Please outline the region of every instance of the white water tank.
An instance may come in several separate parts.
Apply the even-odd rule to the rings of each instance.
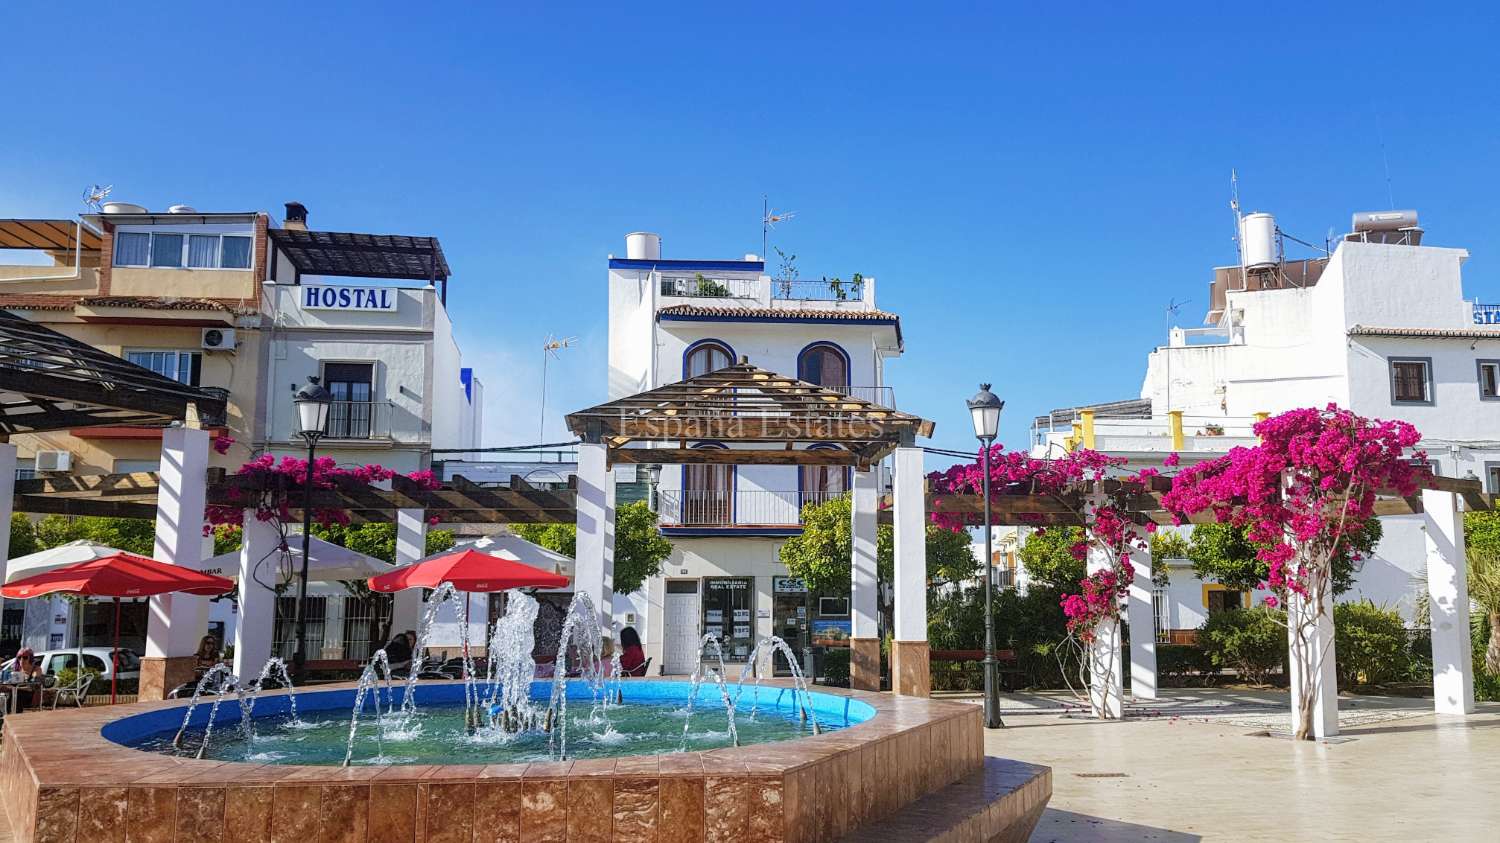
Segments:
[[[1244,216],[1241,220],[1240,232],[1242,264],[1245,268],[1254,268],[1270,266],[1277,264],[1276,235],[1276,227],[1273,214],[1256,212]]]
[[[103,214],[144,214],[148,212],[145,207],[137,204],[116,201],[114,202],[107,202],[103,204],[101,209]]]
[[[184,204],[174,204],[168,208],[168,214],[195,214],[197,210],[192,207]]]
[[[1418,227],[1418,215],[1416,210],[1393,210],[1380,212],[1360,212],[1353,215],[1353,231],[1357,232],[1366,231],[1385,231]]]
[[[661,239],[659,235],[648,232],[633,232],[626,235],[626,258],[634,260],[659,260],[661,256]]]

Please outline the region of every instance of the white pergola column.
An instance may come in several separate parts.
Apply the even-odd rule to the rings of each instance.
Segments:
[[[1462,513],[1458,509],[1455,493],[1428,489],[1422,492],[1432,647],[1434,695],[1436,713],[1468,715],[1474,712],[1473,665],[1466,564],[1466,546]]]
[[[852,518],[851,531],[851,611],[852,619],[851,642],[851,684],[854,689],[878,691],[880,687],[880,645],[878,629],[877,552],[877,522],[878,474],[875,469],[854,470],[851,499]]]
[[[1314,604],[1307,598],[1291,592],[1287,600],[1289,647],[1288,671],[1291,699],[1291,730],[1295,733],[1299,727],[1298,702],[1305,682],[1313,682],[1311,694],[1313,735],[1317,738],[1334,737],[1339,733],[1335,646],[1331,584],[1324,589],[1322,613],[1315,613]],[[1311,656],[1311,677],[1305,676],[1301,664]]]
[[[256,510],[248,509],[243,512],[242,544],[239,553],[238,596],[239,615],[235,630],[233,667],[235,674],[248,680],[257,676],[272,653],[276,605],[274,588],[281,569],[280,534],[272,522],[256,520]]]
[[[1132,554],[1134,573],[1128,596],[1127,613],[1130,635],[1130,655],[1131,695],[1134,700],[1156,700],[1158,695],[1158,674],[1156,652],[1156,629],[1153,598],[1154,584],[1151,577],[1152,559],[1150,550]]]
[[[397,509],[395,564],[400,567],[411,564],[425,557],[427,526],[426,511],[419,508]],[[420,589],[405,589],[394,594],[390,630],[386,637],[386,641],[376,642],[376,648],[383,647],[395,635],[408,630],[416,630],[419,624],[422,600]]]
[[[8,557],[11,523],[13,512],[15,479],[17,456],[17,446],[6,442],[0,444],[0,584],[4,583],[8,570]]]
[[[159,561],[198,569],[202,557],[204,516],[209,446],[209,432],[199,429],[181,427],[164,429],[159,472],[154,557]],[[140,699],[162,699],[170,689],[193,678],[193,657],[207,626],[208,598],[178,593],[151,597],[145,657],[141,666]]]
[[[893,490],[895,625],[892,649],[892,681],[894,693],[912,696],[930,696],[931,683],[926,604],[927,571],[926,552],[925,476],[923,469],[923,450],[909,446],[896,448],[893,459]]]
[[[601,627],[610,631],[613,563],[614,504],[613,473],[607,466],[607,445],[596,443],[586,443],[578,445],[577,491],[576,498],[577,524],[574,594],[588,594],[599,611]]]
[[[1088,646],[1090,673],[1089,696],[1092,710],[1109,719],[1123,718],[1122,638],[1118,619],[1100,622],[1095,629],[1094,639]],[[1095,545],[1090,535],[1087,557],[1087,573],[1109,569],[1111,562],[1108,553]]]

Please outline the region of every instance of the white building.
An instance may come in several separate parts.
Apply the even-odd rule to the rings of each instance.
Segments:
[[[662,259],[658,235],[638,232],[627,237],[627,257],[609,259],[609,399],[616,399],[727,366],[740,359],[787,376],[842,389],[861,398],[894,408],[894,395],[884,381],[884,362],[903,350],[898,316],[877,309],[873,277],[808,281],[771,278],[757,255],[729,261]],[[820,467],[675,465],[662,468],[657,498],[662,532],[675,543],[663,573],[627,600],[615,600],[614,620],[640,631],[654,673],[683,674],[696,668],[698,643],[704,633],[721,634],[728,659],[744,658],[757,639],[774,633],[798,648],[809,639],[838,642],[848,638],[851,618],[847,599],[811,599],[779,561],[778,549],[787,537],[800,533],[800,506],[844,493],[851,483],[849,469]],[[688,442],[690,448],[724,447],[720,442]]]
[[[1467,250],[1424,245],[1414,211],[1355,215],[1354,228],[1326,257],[1294,261],[1281,258],[1280,234],[1269,214],[1246,215],[1242,229],[1243,265],[1215,268],[1205,328],[1172,328],[1168,343],[1149,353],[1140,399],[1061,411],[1037,418],[1032,446],[1037,453],[1079,442],[1130,459],[1133,468],[1158,464],[1170,452],[1179,452],[1185,465],[1256,441],[1250,429],[1258,415],[1333,403],[1368,417],[1406,420],[1422,431],[1424,448],[1435,471],[1445,476],[1483,478],[1487,492],[1500,492],[1500,331],[1489,326],[1497,309],[1465,298],[1461,271]],[[1384,536],[1373,557],[1364,561],[1345,600],[1367,599],[1412,617],[1414,595],[1424,587],[1426,553],[1421,516],[1384,517]],[[1178,562],[1168,590],[1157,597],[1166,617],[1158,617],[1158,630],[1191,630],[1201,624],[1210,609],[1247,599],[1196,579],[1188,566]]]
[[[326,437],[318,443],[318,454],[334,457],[340,465],[379,464],[405,474],[430,467],[430,449],[480,447],[483,385],[462,362],[445,303],[449,270],[437,238],[308,231],[306,208],[289,202],[287,221],[268,232],[271,253],[263,291],[269,326],[264,332],[265,441],[256,445],[274,454],[305,455],[307,447],[298,433],[293,396],[314,375],[334,395]]]

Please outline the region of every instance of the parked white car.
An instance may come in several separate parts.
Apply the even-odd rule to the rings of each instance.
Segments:
[[[95,682],[108,682],[111,677],[113,652],[111,648],[97,647],[85,647],[82,652],[85,668],[98,672]],[[55,675],[59,670],[76,667],[79,654],[77,649],[39,651],[36,656],[44,674]],[[122,649],[119,654],[120,680],[138,679],[139,675],[139,659],[132,651]],[[15,670],[15,661],[13,657],[0,666],[0,670]]]

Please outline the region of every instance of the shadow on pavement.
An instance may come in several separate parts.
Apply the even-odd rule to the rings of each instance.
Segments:
[[[1145,825],[1107,819],[1049,808],[1044,813],[1030,838],[1030,843],[1081,843],[1086,840],[1101,843],[1122,843],[1138,841],[1153,841],[1157,843],[1196,843],[1203,839],[1200,835],[1169,830]]]

